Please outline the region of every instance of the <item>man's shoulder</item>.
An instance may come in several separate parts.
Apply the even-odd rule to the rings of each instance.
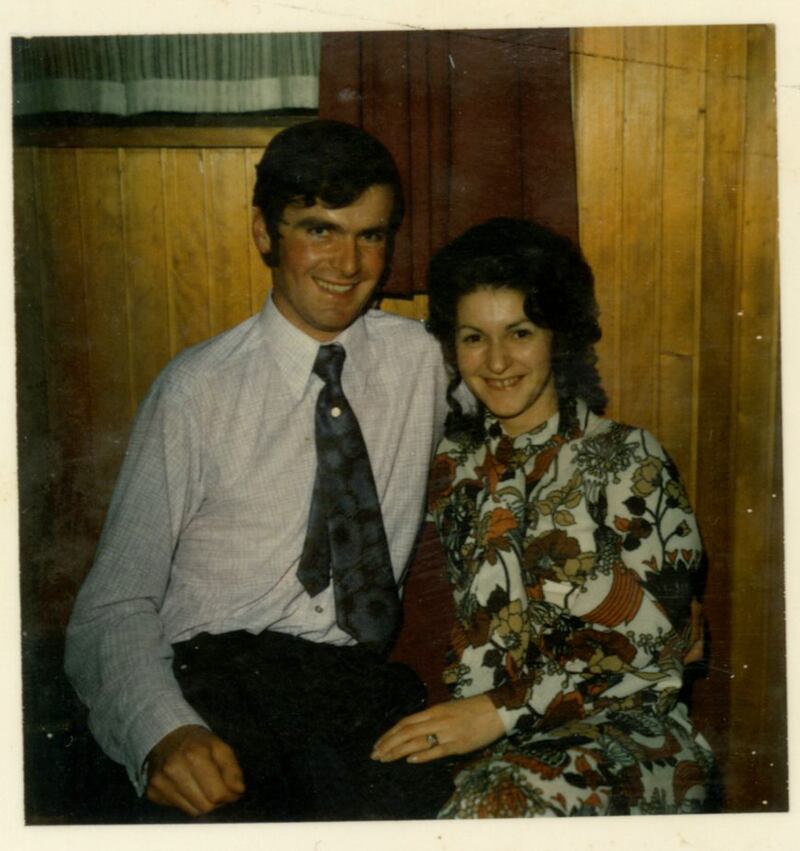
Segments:
[[[176,355],[164,368],[157,381],[190,394],[219,378],[229,380],[232,374],[241,371],[252,360],[253,352],[261,346],[264,337],[257,326],[257,315],[249,318],[235,326],[208,339],[188,347]]]
[[[371,309],[364,316],[370,339],[377,342],[382,342],[385,346],[395,348],[409,353],[414,351],[437,354],[440,350],[439,344],[435,339],[426,329],[423,320],[409,318],[378,309]]]

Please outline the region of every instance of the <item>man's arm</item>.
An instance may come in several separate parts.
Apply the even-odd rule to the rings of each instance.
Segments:
[[[67,632],[66,670],[77,692],[90,711],[89,722],[95,737],[109,756],[125,765],[140,794],[145,789],[144,763],[156,744],[164,751],[164,737],[181,727],[204,725],[203,719],[187,704],[172,672],[173,653],[160,614],[170,576],[172,557],[183,528],[197,509],[202,497],[202,466],[200,456],[200,428],[191,403],[162,375],[140,408],[97,552],[96,561],[79,595]]]

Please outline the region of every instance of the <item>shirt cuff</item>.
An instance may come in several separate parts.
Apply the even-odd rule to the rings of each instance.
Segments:
[[[176,704],[171,701],[172,696],[164,695],[163,701],[153,701],[134,718],[128,730],[127,740],[130,744],[126,766],[129,777],[139,795],[143,795],[148,782],[148,759],[151,749],[168,734],[179,727],[187,725],[198,725],[208,728],[208,724],[188,703]]]
[[[500,706],[495,707],[504,725],[505,729],[506,735],[512,735],[516,730],[517,724],[522,718],[531,714],[530,708],[526,706],[515,709],[510,709]]]

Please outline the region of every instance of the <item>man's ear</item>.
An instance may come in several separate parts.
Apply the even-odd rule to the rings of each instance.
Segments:
[[[271,242],[262,211],[257,207],[253,207],[252,212],[252,235],[256,246],[258,250],[263,256],[269,253],[271,248]]]

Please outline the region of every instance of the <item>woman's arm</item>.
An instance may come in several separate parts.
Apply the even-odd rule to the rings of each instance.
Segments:
[[[513,513],[500,502],[483,519],[485,557],[458,602],[460,621],[455,635],[458,660],[447,672],[457,700],[411,716],[387,732],[376,745],[376,758],[393,759],[404,755],[417,762],[483,747],[506,733],[552,726],[626,702],[630,706],[673,701],[680,686],[684,658],[692,642],[691,599],[701,560],[701,545],[696,523],[673,464],[651,434],[631,430],[622,444],[606,439],[582,443],[586,462],[604,458],[612,472],[601,488],[591,487],[577,452],[577,464],[535,495],[532,507],[538,515],[537,531],[520,546],[508,546]],[[435,732],[440,743],[431,747],[425,738]]]

